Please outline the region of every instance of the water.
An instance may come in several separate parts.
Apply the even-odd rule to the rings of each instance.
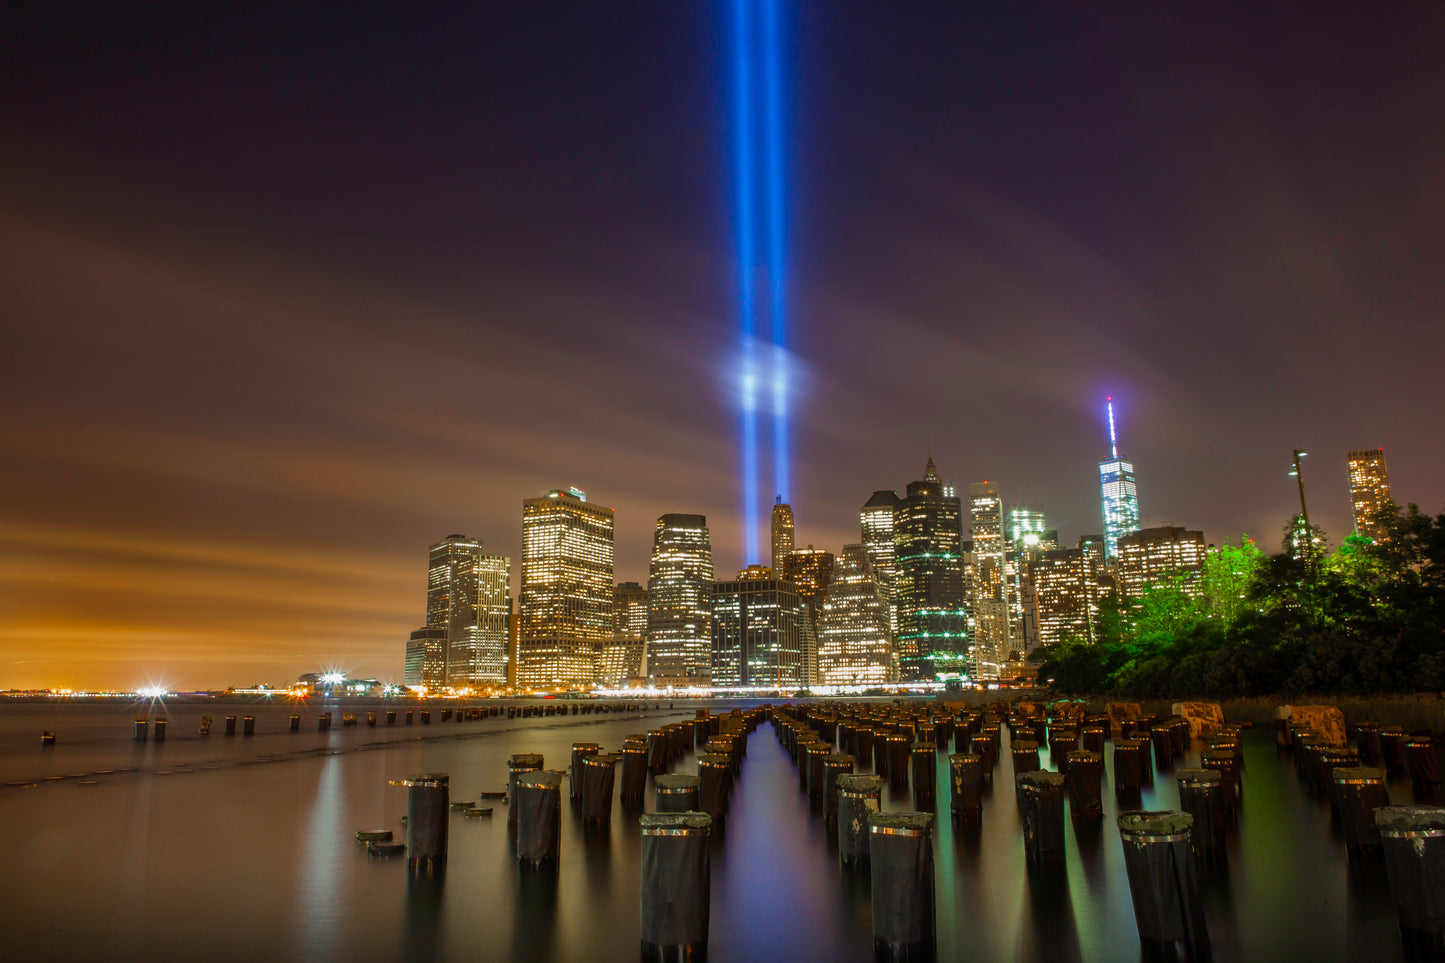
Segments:
[[[418,771],[449,771],[453,801],[505,787],[508,755],[540,751],[548,768],[565,769],[573,741],[620,747],[625,735],[693,716],[693,703],[643,713],[441,723],[437,709],[429,726],[365,725],[366,706],[353,706],[363,724],[317,733],[314,707],[170,704],[167,742],[136,744],[129,738],[137,707],[123,704],[0,704],[0,824],[9,829],[0,857],[8,889],[0,909],[7,958],[170,958],[626,960],[638,955],[639,839],[636,814],[615,804],[610,829],[586,831],[564,800],[560,868],[554,876],[521,876],[513,860],[502,801],[490,821],[451,816],[449,863],[443,880],[409,880],[404,860],[374,861],[354,839],[356,829],[391,828],[402,840],[407,791],[387,783]],[[1206,911],[1216,959],[1401,960],[1399,934],[1382,871],[1352,872],[1326,804],[1305,795],[1287,758],[1278,758],[1270,731],[1246,732],[1245,800],[1230,838],[1228,868],[1204,875]],[[948,820],[946,753],[939,753],[940,814],[935,837],[939,959],[1022,960],[1114,960],[1140,957],[1107,771],[1101,827],[1068,834],[1067,864],[1050,873],[1026,869],[1006,747],[978,830],[955,829]],[[791,761],[766,722],[752,735],[725,825],[713,842],[710,958],[715,961],[872,960],[868,881],[841,872],[829,834],[802,794]],[[1143,792],[1142,809],[1178,805],[1171,773]],[[256,737],[223,736],[224,715],[256,715]],[[907,789],[889,788],[884,809],[912,809]],[[1413,802],[1407,780],[1390,784],[1392,803]],[[216,721],[210,737],[197,735],[203,713]],[[301,733],[286,730],[293,710],[304,715]],[[42,749],[39,734],[56,730],[59,744]],[[691,753],[679,765],[694,771]]]

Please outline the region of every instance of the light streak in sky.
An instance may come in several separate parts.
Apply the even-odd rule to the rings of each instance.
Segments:
[[[734,0],[734,131],[736,155],[736,202],[740,329],[743,354],[741,359],[742,477],[745,542],[745,561],[756,559],[758,552],[757,431],[756,380],[754,371],[753,344],[755,336],[753,205],[752,84],[750,0]]]
[[[733,120],[735,141],[737,243],[741,354],[741,393],[742,477],[745,563],[759,560],[759,412],[762,403],[771,404],[775,492],[787,502],[790,488],[789,413],[784,268],[783,110],[779,0],[733,0],[734,59]],[[766,264],[770,350],[764,352],[758,340],[759,291],[757,274],[762,261]],[[761,60],[762,80],[757,79]]]
[[[785,502],[790,501],[790,473],[788,437],[788,385],[784,280],[784,223],[781,60],[778,0],[764,0],[764,44],[766,55],[766,151],[768,166],[768,240],[772,353],[772,378],[774,413],[774,468],[776,493]]]

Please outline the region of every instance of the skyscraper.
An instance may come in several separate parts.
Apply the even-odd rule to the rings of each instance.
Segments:
[[[1006,546],[1003,529],[1003,508],[998,486],[994,483],[985,481],[969,485],[970,505],[970,535],[976,568],[976,597],[981,598],[1004,598],[1004,580],[1003,559]]]
[[[1105,554],[1105,545],[1102,533],[1080,536],[1077,546],[1082,555],[1084,586],[1088,609],[1087,637],[1090,642],[1095,640],[1095,628],[1103,602],[1117,593],[1117,580]]]
[[[602,645],[599,658],[599,680],[604,686],[625,686],[631,678],[641,676],[644,671],[644,654],[648,623],[648,593],[645,587],[636,582],[624,582],[616,584],[613,594],[613,609],[614,625],[612,639]]]
[[[763,566],[740,572],[738,580],[714,583],[712,631],[713,684],[720,686],[792,686],[801,684],[802,639],[804,612],[802,602],[790,582],[775,578]]]
[[[963,578],[961,504],[952,487],[943,483],[930,456],[922,480],[909,484],[895,511],[894,534],[896,572],[895,593],[899,626],[897,638],[901,681],[914,681],[936,678],[940,673],[953,674],[966,664],[969,652]]]
[[[648,643],[648,675],[654,682],[681,685],[708,685],[710,680],[712,663],[711,599],[714,576],[709,533],[705,516],[692,514],[664,514],[656,523],[648,584],[649,602],[647,635]]]
[[[552,491],[540,497],[524,500],[517,685],[525,687],[546,688],[590,685],[598,678],[598,648],[613,636],[614,510],[586,502],[586,492],[573,489]]]
[[[507,678],[508,611],[510,586],[510,559],[483,552],[483,541],[455,533],[429,548],[428,562],[427,629],[440,630],[425,637],[433,653],[428,663],[441,665],[440,673],[434,668],[424,674],[427,686],[505,685]],[[441,652],[435,651],[440,639]]]
[[[793,585],[804,605],[805,614],[803,640],[802,683],[812,684],[818,681],[818,630],[824,595],[827,590],[833,571],[835,559],[833,553],[809,546],[805,549],[795,550],[783,558],[782,577]]]
[[[1119,455],[1111,396],[1108,401],[1108,418],[1111,452],[1109,459],[1099,463],[1102,511],[1106,557],[1113,558],[1118,554],[1118,540],[1122,535],[1140,530],[1140,515],[1137,488],[1133,463]]]
[[[862,543],[867,553],[876,583],[889,603],[890,627],[894,633],[897,629],[897,614],[894,599],[896,575],[895,550],[893,531],[894,519],[899,500],[895,492],[891,490],[875,491],[859,512]]]
[[[1045,513],[1040,510],[1024,507],[1016,507],[1008,510],[1007,515],[1008,521],[1007,525],[1009,546],[1014,549],[1035,551],[1050,550],[1057,547],[1057,531],[1047,529]]]
[[[1347,455],[1349,470],[1350,492],[1355,533],[1371,539],[1378,539],[1386,534],[1378,518],[1380,511],[1392,504],[1387,466],[1383,448],[1349,451]]]
[[[1085,554],[1081,548],[1049,550],[1039,553],[1032,566],[1031,580],[1035,589],[1040,641],[1042,645],[1053,645],[1067,637],[1088,639],[1090,618],[1089,593]]]
[[[447,629],[424,626],[411,633],[406,644],[404,670],[404,685],[411,687],[443,688],[446,684]]]
[[[1008,656],[1010,650],[1011,622],[1008,602],[1009,582],[1006,561],[1007,542],[1005,538],[1003,505],[998,487],[994,482],[970,483],[970,531],[973,561],[972,602],[975,628],[973,650],[976,676],[980,678],[999,679],[999,666]]]
[[[1174,576],[1184,576],[1183,590],[1190,595],[1198,592],[1197,575],[1201,572],[1206,555],[1206,546],[1202,532],[1174,526],[1159,526],[1133,532],[1120,537],[1117,575],[1120,594],[1126,598],[1140,598],[1151,585],[1159,584]]]
[[[790,505],[782,502],[782,496],[778,495],[771,516],[771,547],[772,551],[771,566],[774,572],[780,572],[786,556],[794,550],[795,537],[793,512]]]
[[[823,603],[818,632],[818,683],[825,685],[882,684],[896,680],[897,670],[893,652],[888,602],[876,580],[866,545],[848,544],[836,560]]]
[[[477,558],[472,580],[476,590],[473,621],[459,629],[451,628],[448,677],[451,685],[476,685],[499,686],[506,684],[508,664],[508,621],[510,610],[510,558],[483,553]]]

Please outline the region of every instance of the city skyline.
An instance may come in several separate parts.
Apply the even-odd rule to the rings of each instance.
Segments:
[[[0,232],[7,313],[0,496],[0,686],[172,684],[187,687],[285,679],[326,666],[395,677],[398,645],[423,622],[418,583],[424,546],[464,531],[521,568],[516,501],[573,484],[617,511],[615,580],[646,581],[653,520],[669,511],[707,515],[717,571],[743,567],[736,377],[738,298],[728,26],[709,6],[659,4],[548,17],[526,7],[438,23],[358,16],[319,39],[304,18],[27,7],[7,38],[7,64],[24,80],[1,99]],[[987,478],[1011,505],[1040,509],[1065,546],[1099,529],[1100,398],[1113,394],[1142,486],[1140,527],[1182,526],[1218,543],[1246,532],[1272,550],[1298,499],[1284,464],[1301,447],[1312,518],[1337,545],[1353,528],[1344,452],[1384,447],[1394,501],[1445,510],[1445,454],[1436,443],[1445,398],[1429,352],[1445,287],[1430,253],[1445,244],[1445,141],[1429,105],[1445,92],[1438,61],[1442,10],[1417,4],[1388,19],[1350,10],[1071,10],[1052,17],[939,3],[906,18],[871,4],[784,10],[789,478],[781,493],[796,513],[796,542],[836,551],[859,540],[857,512],[872,491],[904,489],[929,451],[958,490]],[[758,478],[779,477],[768,446],[759,447]],[[1361,332],[1390,359],[1360,363]]]

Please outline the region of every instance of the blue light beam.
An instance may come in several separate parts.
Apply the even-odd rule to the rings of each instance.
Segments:
[[[753,204],[754,184],[752,130],[752,65],[750,57],[750,0],[734,0],[734,134],[735,138],[737,245],[741,347],[741,396],[742,478],[745,564],[757,560],[759,549],[758,524],[758,427],[753,343],[755,334]]]
[[[787,343],[785,267],[784,112],[780,15],[781,0],[733,0],[734,62],[733,107],[740,343],[741,465],[746,563],[758,562],[760,545],[759,450],[761,413],[771,408],[774,490],[787,502],[790,491],[789,361]],[[766,305],[769,341],[760,340],[760,305]],[[761,290],[760,273],[765,271],[768,285]]]
[[[774,468],[776,493],[786,502],[790,502],[790,482],[787,345],[784,279],[784,213],[780,28],[778,0],[764,0],[765,93],[769,277],[770,285],[769,307],[771,316],[772,364]]]

